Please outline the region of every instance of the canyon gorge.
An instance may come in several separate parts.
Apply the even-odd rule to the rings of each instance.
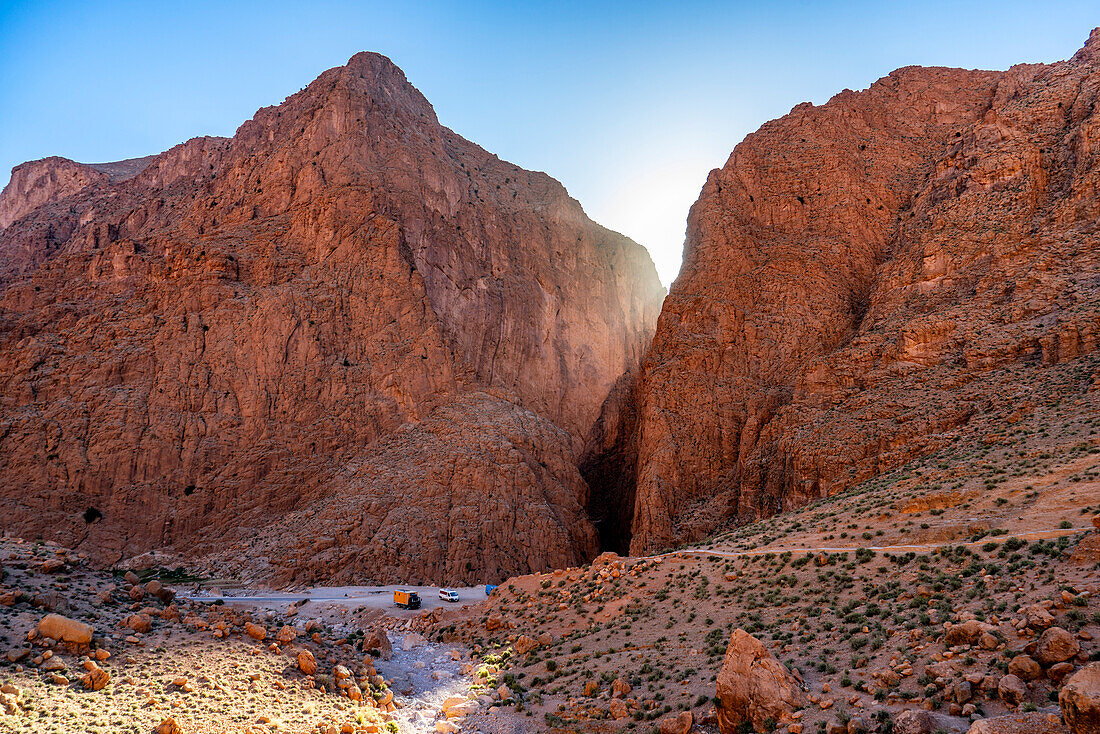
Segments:
[[[667,296],[643,247],[593,222],[553,178],[506,163],[439,124],[431,105],[386,57],[364,52],[243,124],[232,138],[196,138],[156,156],[93,166],[54,157],[17,166],[0,201],[0,507],[11,533],[56,541],[110,564],[146,554],[281,585],[334,581],[471,583],[584,563],[605,549],[641,554],[665,550],[829,496],[957,441],[977,420],[1016,422],[1037,406],[1028,396],[1065,375],[1054,366],[1081,365],[1075,384],[1100,384],[1090,361],[1100,339],[1100,167],[1100,32],[1069,60],[989,71],[909,67],[817,106],[805,102],[746,138],[709,177],[689,215],[683,268]]]

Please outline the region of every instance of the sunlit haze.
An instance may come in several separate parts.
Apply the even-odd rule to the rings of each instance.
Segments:
[[[171,9],[156,3],[6,3],[0,6],[0,169],[52,154],[95,163],[151,154],[198,135],[229,135],[260,106],[275,104],[360,50],[388,54],[434,105],[442,123],[503,158],[559,178],[595,221],[631,236],[649,249],[666,286],[679,269],[687,213],[710,169],[723,165],[733,147],[748,133],[802,101],[822,103],[844,88],[861,89],[895,68],[912,64],[1002,68],[1019,61],[1051,61],[1070,57],[1100,20],[1095,2],[865,3],[651,3],[555,3],[533,8],[523,3],[187,3]]]

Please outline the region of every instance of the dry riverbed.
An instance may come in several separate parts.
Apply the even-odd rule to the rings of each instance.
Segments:
[[[88,568],[79,555],[54,545],[0,538],[3,577],[0,598],[0,731],[133,733],[268,732],[436,732],[460,727],[466,717],[497,704],[500,696],[488,689],[486,666],[474,665],[464,645],[430,642],[412,628],[418,613],[392,607],[392,588],[317,589],[291,594],[238,590],[211,595],[193,586],[131,573],[125,577]],[[484,588],[459,590],[464,602],[484,602]],[[441,602],[434,588],[421,593],[429,610]]]

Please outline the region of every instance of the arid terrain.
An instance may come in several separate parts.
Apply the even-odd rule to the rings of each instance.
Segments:
[[[222,138],[195,138],[157,155],[98,165],[51,157],[17,166],[0,202],[0,729],[21,732],[243,733],[538,732],[697,734],[1100,734],[1100,28],[1071,59],[994,71],[909,67],[817,106],[804,102],[744,139],[709,177],[688,216],[683,269],[666,296],[644,247],[592,221],[558,181],[503,161],[440,124],[431,105],[387,57],[361,52]],[[396,609],[390,599],[406,583],[428,601],[421,610]],[[461,586],[455,604],[436,598],[435,583]]]
[[[1003,678],[1036,656],[1034,645],[1048,627],[1064,629],[1079,649],[1069,660],[1074,669],[1100,657],[1100,393],[1088,372],[1062,366],[1064,390],[1034,395],[1035,409],[999,434],[961,431],[951,447],[801,509],[717,535],[706,542],[654,557],[601,556],[590,566],[516,578],[504,585],[486,609],[433,620],[434,638],[464,642],[494,661],[502,656],[547,725],[573,731],[650,730],[652,720],[689,709],[705,731],[714,731],[713,695],[732,629],[741,628],[761,639],[804,682],[809,699],[798,720],[806,733],[859,718],[869,730],[883,731],[906,708],[951,716],[927,731],[967,731],[972,716],[999,716],[1023,708],[1057,711],[1057,692],[1071,668],[1027,667],[1021,698],[997,688]],[[550,633],[554,641],[519,654],[517,640]],[[628,683],[627,708],[612,708],[616,678]],[[953,637],[950,626],[980,623],[980,633]]]

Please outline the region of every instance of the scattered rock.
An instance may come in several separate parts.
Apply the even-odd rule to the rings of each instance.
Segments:
[[[244,627],[246,634],[251,638],[260,641],[266,640],[267,635],[267,629],[251,622],[245,622]]]

